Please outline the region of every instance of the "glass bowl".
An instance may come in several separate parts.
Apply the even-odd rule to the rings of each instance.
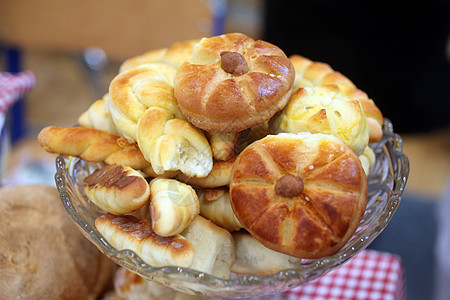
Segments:
[[[367,207],[364,215],[354,235],[342,249],[333,255],[319,259],[304,259],[300,268],[294,269],[287,269],[272,275],[262,276],[232,274],[231,279],[227,280],[220,279],[205,273],[186,268],[174,267],[166,267],[154,268],[147,264],[131,250],[117,250],[109,244],[95,228],[94,221],[103,212],[86,199],[83,189],[83,179],[100,166],[100,164],[88,163],[78,158],[63,156],[58,156],[56,160],[57,171],[55,177],[56,184],[63,204],[68,213],[84,235],[102,252],[117,264],[130,270],[149,280],[154,280],[164,285],[185,293],[203,295],[211,297],[238,298],[251,297],[282,292],[304,284],[320,277],[338,267],[363,250],[381,233],[390,221],[399,205],[409,173],[409,162],[407,158],[402,152],[402,140],[398,134],[394,133],[392,125],[386,118],[383,125],[383,136],[381,141],[370,145],[376,155],[376,162],[370,171],[368,190]]]

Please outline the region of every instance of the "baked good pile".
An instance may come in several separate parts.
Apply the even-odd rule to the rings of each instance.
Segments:
[[[134,250],[147,264],[156,267],[171,265],[190,268],[221,278],[229,278],[231,273],[271,274],[284,269],[299,267],[302,259],[312,259],[331,255],[341,249],[354,233],[365,211],[367,194],[367,175],[376,159],[369,143],[381,140],[383,116],[373,101],[347,78],[324,63],[312,61],[299,55],[288,57],[278,46],[237,33],[231,33],[197,40],[176,43],[167,48],[154,50],[124,61],[103,99],[97,100],[78,119],[78,126],[67,128],[52,126],[42,129],[38,137],[39,144],[49,152],[78,157],[90,162],[104,162],[103,166],[84,179],[84,191],[87,198],[105,212],[95,220],[95,227],[114,248]]]

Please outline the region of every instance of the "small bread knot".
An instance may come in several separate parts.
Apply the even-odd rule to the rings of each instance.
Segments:
[[[301,194],[303,190],[304,186],[302,178],[289,174],[288,174],[278,179],[275,185],[275,193],[280,196],[290,198],[295,197]]]
[[[236,52],[226,51],[224,51],[220,53],[221,57],[221,66],[224,71],[233,75],[234,76],[240,76],[248,72],[249,69],[247,63],[245,59],[240,53]]]

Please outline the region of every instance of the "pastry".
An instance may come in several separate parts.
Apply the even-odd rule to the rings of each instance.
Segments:
[[[267,42],[260,40],[256,41],[243,34],[235,33],[230,33],[209,38],[203,38],[199,43],[195,45],[193,55],[183,63],[177,71],[175,81],[174,90],[180,109],[189,121],[197,127],[209,132],[239,132],[258,124],[265,122],[286,105],[292,90],[294,78],[294,69],[292,64],[281,49]]]
[[[228,189],[224,188],[219,188],[215,189],[199,189],[197,192],[200,204],[200,214],[207,219],[211,220],[215,224],[230,231],[235,231],[240,230],[242,226],[239,221],[236,217],[231,207],[229,193]]]
[[[137,210],[145,205],[150,196],[150,188],[145,178],[138,172],[127,166],[114,164],[100,168],[84,179],[84,191],[88,199],[101,209],[105,211],[116,215],[130,213]]]
[[[232,272],[242,274],[269,275],[287,269],[297,269],[301,267],[301,259],[294,257],[269,249],[256,240],[247,232],[242,230],[232,233],[235,242],[236,250],[236,258],[231,268]]]
[[[302,258],[320,258],[335,253],[348,241],[355,231],[365,211],[367,192],[367,179],[360,161],[353,151],[342,141],[331,135],[306,133],[292,134],[281,133],[277,135],[270,135],[250,145],[239,154],[233,168],[230,183],[230,195],[232,208],[244,228],[257,240],[270,249],[292,256]]]
[[[150,193],[151,197],[150,206],[150,212],[153,230],[160,236],[170,236],[178,234],[191,224],[196,215],[200,214],[200,206],[198,197],[193,188],[190,186],[174,179],[156,178],[150,181]]]
[[[133,251],[148,264],[153,267],[171,266],[188,267],[192,265],[194,258],[194,247],[191,242],[179,235],[164,237],[159,236],[152,230],[152,226],[150,220],[141,220],[133,216],[127,215],[116,216],[111,214],[106,214],[98,217],[95,221],[95,226],[101,235],[115,248],[119,250],[128,249]]]
[[[206,132],[205,134],[210,144],[214,159],[218,161],[226,161],[230,159],[237,154],[244,148],[249,130],[250,129],[239,132],[233,133],[224,133]]]
[[[49,126],[42,129],[38,135],[38,142],[47,152],[70,156],[75,156],[90,162],[104,162],[109,165],[114,164],[119,164],[128,166],[136,170],[141,170],[146,174],[152,177],[165,177],[169,178],[173,177],[178,173],[175,171],[169,171],[162,174],[156,174],[151,165],[144,157],[142,153],[134,144],[119,136],[110,134],[93,128]]]
[[[121,73],[112,80],[109,91],[109,107],[112,117],[122,136],[137,142],[139,147],[147,161],[150,162],[156,174],[162,174],[167,171],[180,171],[188,175],[204,177],[212,170],[212,153],[208,142],[203,133],[185,120],[179,108],[173,93],[173,79],[176,70],[167,64],[155,63],[141,66]]]
[[[180,181],[196,187],[207,188],[213,188],[225,186],[229,186],[231,172],[236,156],[235,156],[230,159],[226,161],[214,161],[212,169],[210,173],[205,177],[198,177],[188,176],[182,173],[177,174],[175,178]]]
[[[94,128],[114,135],[118,135],[118,132],[114,123],[112,119],[111,115],[107,106],[107,100],[108,95],[106,94],[103,99],[100,99],[96,101],[89,107],[87,111],[83,112],[78,119],[78,124],[82,127],[90,128]]]
[[[366,117],[361,107],[360,103],[356,100],[350,101],[346,96],[342,94],[338,86],[334,85],[325,85],[303,88],[299,88],[292,96],[288,104],[281,113],[271,120],[271,129],[273,133],[287,132],[292,133],[305,132],[331,134],[337,137],[349,145],[358,156],[363,153],[369,142],[369,130]]]
[[[216,225],[202,216],[198,215],[189,226],[180,234],[191,242],[194,246],[195,255],[194,260],[190,268],[201,271],[222,279],[229,279],[231,272],[231,266],[235,257],[235,248],[234,241],[230,233],[226,230]]]
[[[381,112],[372,99],[370,99],[366,93],[356,87],[353,82],[342,74],[332,69],[328,64],[320,62],[315,62],[305,57],[296,54],[289,57],[295,69],[295,74],[294,91],[302,87],[311,87],[319,85],[327,85],[331,84],[338,85],[345,96],[352,100],[358,100],[360,103],[368,119],[370,142],[376,142],[380,140],[382,136],[383,116]]]
[[[213,160],[210,146],[206,138],[202,132],[184,120],[173,118],[172,114],[167,110],[159,107],[152,107],[147,109],[138,122],[137,133],[137,140],[139,147],[147,161],[151,162],[154,171],[158,174],[163,174],[169,171],[179,171],[188,176],[204,177],[209,174],[213,166]]]

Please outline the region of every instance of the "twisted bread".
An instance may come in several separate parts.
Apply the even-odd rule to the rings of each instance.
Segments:
[[[285,132],[292,133],[305,132],[331,134],[337,137],[351,147],[358,156],[363,153],[369,142],[369,130],[366,117],[359,102],[355,100],[351,101],[344,95],[336,85],[325,85],[319,86],[300,88],[293,94],[288,104],[279,115],[271,120],[271,129],[274,133]]]
[[[145,205],[150,196],[150,188],[145,178],[138,172],[127,166],[119,165],[115,164],[98,169],[93,173],[84,179],[84,190],[87,198],[100,208],[105,211],[116,215],[130,213],[137,210]]]
[[[310,87],[320,85],[334,84],[339,86],[345,96],[346,96],[351,100],[358,100],[360,103],[368,119],[369,130],[370,134],[370,142],[375,142],[380,140],[382,135],[382,131],[383,117],[381,112],[371,98],[370,100],[366,93],[358,89],[347,77],[331,68],[328,64],[320,62],[314,62],[309,59],[299,55],[293,55],[289,57],[295,69],[295,74],[294,91],[301,87]]]
[[[200,206],[198,197],[192,187],[173,179],[156,178],[150,181],[150,196],[151,194],[150,210],[153,230],[160,236],[169,236],[178,234],[191,224],[196,215],[200,214]]]
[[[269,43],[260,40],[256,41],[242,34],[232,33],[203,39],[195,45],[192,57],[184,62],[177,71],[175,82],[175,95],[182,112],[191,123],[200,128],[210,132],[238,132],[263,122],[267,120],[286,105],[291,92],[295,74],[292,64],[281,49]]]
[[[92,128],[48,126],[42,129],[38,135],[38,142],[47,152],[70,156],[75,156],[90,162],[104,162],[109,165],[116,164],[125,165],[137,170],[141,170],[146,174],[152,177],[158,176],[154,171],[150,163],[144,157],[136,145],[129,142],[122,137],[114,135]],[[167,172],[159,176],[168,177],[176,176],[176,172]]]
[[[145,64],[159,62],[168,64],[177,69],[179,68],[184,61],[192,56],[194,45],[198,43],[201,39],[194,39],[175,43],[167,48],[152,50],[137,56],[128,59],[123,62],[119,69],[120,74],[121,73]]]
[[[107,94],[101,99],[96,101],[89,107],[87,111],[83,112],[78,119],[78,124],[82,127],[90,128],[94,128],[114,135],[118,135],[118,132],[107,107],[107,100],[108,96]]]
[[[179,170],[183,173],[189,176],[204,177],[209,174],[213,166],[212,153],[208,141],[201,131],[182,119],[174,119],[172,114],[168,110],[157,107],[153,107],[146,110],[139,120],[137,129],[138,145],[147,161],[150,161],[153,168],[157,174],[162,174],[167,171],[174,171]]]
[[[179,109],[173,93],[173,81],[176,71],[176,69],[166,64],[160,63],[152,63],[135,68],[119,74],[110,82],[108,104],[113,120],[122,135],[131,140],[136,141],[137,123],[145,111],[150,107],[159,107],[168,110],[175,118],[184,119],[184,117]]]
[[[166,171],[174,171],[179,170],[187,175],[205,177],[212,169],[212,155],[210,147],[202,132],[187,122],[178,107],[177,102],[173,94],[173,79],[176,70],[166,64],[148,64],[122,73],[114,78],[110,86],[109,108],[115,123],[125,137],[137,142],[146,160],[150,163],[157,174],[162,174]]]

